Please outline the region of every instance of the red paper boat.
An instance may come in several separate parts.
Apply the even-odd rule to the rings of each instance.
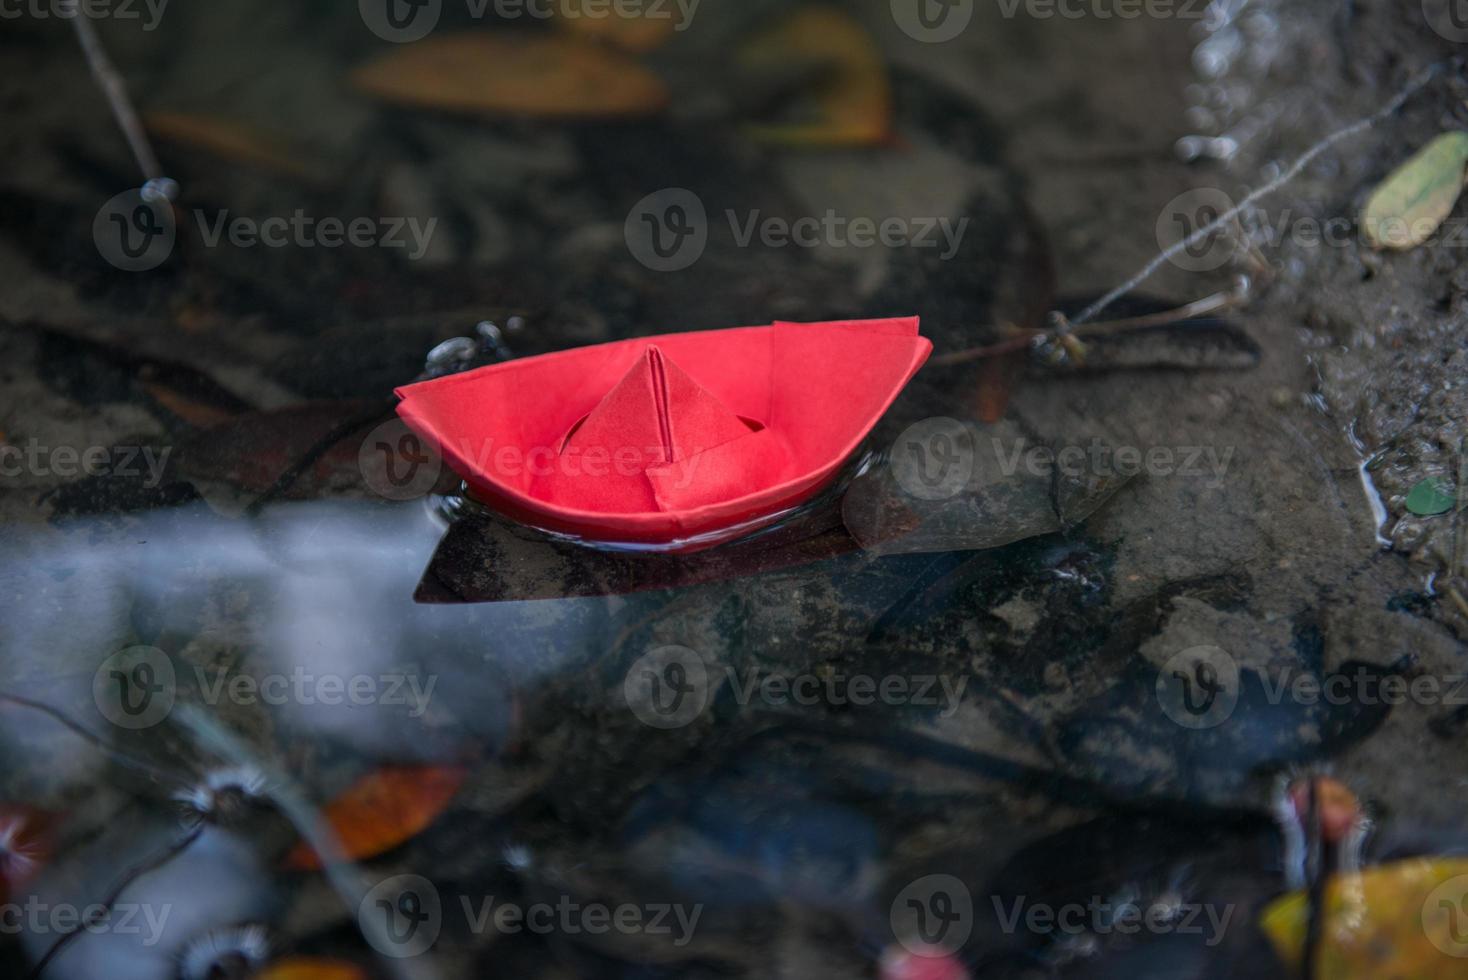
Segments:
[[[636,545],[691,545],[770,521],[824,489],[926,359],[932,345],[918,334],[917,317],[737,328],[633,339],[516,360],[398,389],[400,417],[434,445],[480,501],[526,524],[592,541]]]

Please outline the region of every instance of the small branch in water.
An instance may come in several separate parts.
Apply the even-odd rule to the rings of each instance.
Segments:
[[[118,124],[127,140],[146,180],[150,182],[165,180],[161,167],[126,91],[125,83],[107,55],[90,17],[79,11],[72,19],[80,44],[87,59],[91,72],[107,99]]]
[[[18,695],[0,691],[0,703],[7,703],[44,713],[75,734],[94,745],[110,757],[124,765],[163,782],[175,784],[181,782],[179,778],[143,760],[122,752],[111,745],[103,738],[50,705]]]
[[[40,959],[27,976],[27,980],[38,980],[52,961],[78,936],[87,931],[95,924],[108,916],[127,888],[144,875],[163,866],[185,851],[202,834],[203,826],[198,826],[170,845],[127,870],[101,904],[103,910],[100,916],[89,919],[72,930],[61,935]]]
[[[1232,290],[1223,291],[1174,309],[1140,316],[1078,326],[1069,332],[1074,336],[1092,336],[1146,328],[1204,316],[1240,305],[1247,298],[1249,285],[1246,280]],[[931,363],[940,367],[965,363],[986,357],[1015,352],[1029,347],[1053,331],[1030,329],[1021,332],[1012,338],[990,346],[960,350],[932,358]]]
[[[1370,128],[1394,113],[1411,97],[1423,88],[1450,63],[1445,61],[1434,64],[1413,78],[1403,89],[1376,112],[1332,133],[1309,148],[1277,177],[1249,194],[1235,206],[1160,253],[1134,276],[1088,307],[1071,321],[1075,325],[1083,324],[1093,319],[1118,299],[1135,289],[1165,263],[1183,251],[1206,239],[1225,225],[1231,223],[1256,202],[1292,181],[1309,163],[1335,144]]]

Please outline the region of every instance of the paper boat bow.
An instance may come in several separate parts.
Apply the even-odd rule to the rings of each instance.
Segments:
[[[523,523],[596,541],[654,545],[680,543],[778,514],[814,496],[828,484],[929,355],[931,344],[919,335],[916,317],[750,327],[639,338],[516,360],[398,389],[400,417],[433,444],[477,498]]]

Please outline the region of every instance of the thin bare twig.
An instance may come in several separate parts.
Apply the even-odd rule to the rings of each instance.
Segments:
[[[103,911],[102,915],[82,923],[72,930],[63,934],[55,941],[27,975],[27,980],[39,980],[49,965],[76,937],[89,930],[92,925],[109,915],[127,888],[144,875],[163,866],[184,852],[200,835],[203,829],[202,825],[195,828],[165,848],[134,865],[125,872],[101,904]]]
[[[1161,252],[1135,275],[1092,304],[1071,320],[1075,326],[1090,321],[1117,300],[1133,290],[1152,275],[1165,263],[1186,249],[1206,239],[1225,225],[1233,221],[1256,202],[1292,181],[1312,161],[1332,146],[1373,126],[1394,113],[1411,97],[1423,88],[1450,63],[1445,61],[1434,64],[1413,78],[1403,89],[1376,112],[1332,133],[1309,148],[1277,177],[1244,197],[1239,203],[1178,242]]]
[[[1223,291],[1174,309],[1134,317],[1083,325],[1070,332],[1075,336],[1093,336],[1142,329],[1200,317],[1237,306],[1247,298],[1248,290],[1246,284],[1234,289]],[[1026,329],[1011,338],[993,345],[956,351],[932,358],[931,363],[937,366],[949,366],[965,363],[985,357],[1014,352],[1029,347],[1039,338],[1048,335],[1051,331],[1040,329]]]
[[[80,43],[94,77],[107,99],[114,115],[147,181],[163,180],[164,174],[127,93],[124,81],[106,54],[91,18],[77,10],[77,16],[71,17]]]
[[[119,750],[104,739],[51,705],[8,692],[0,691],[0,703],[7,703],[44,713],[75,734],[96,746],[103,752],[123,765],[163,782],[176,784],[182,782],[180,778],[146,761]]]

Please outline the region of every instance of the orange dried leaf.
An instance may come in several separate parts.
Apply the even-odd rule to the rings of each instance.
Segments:
[[[315,176],[311,169],[294,156],[280,141],[238,121],[206,115],[176,112],[152,112],[144,117],[145,127],[158,139],[199,150],[245,166],[308,180]]]
[[[554,118],[595,118],[644,115],[660,111],[668,102],[667,88],[660,78],[626,55],[594,41],[563,34],[506,37],[483,34],[458,34],[433,37],[405,46],[356,70],[352,81],[361,91],[387,102],[469,114],[518,115]]]
[[[343,848],[342,858],[355,860],[371,858],[399,846],[429,826],[447,806],[464,782],[468,772],[463,768],[427,766],[400,766],[379,769],[354,782],[347,790],[324,808],[325,817]],[[290,870],[316,870],[324,866],[321,857],[303,840],[285,857],[284,866]]]
[[[812,120],[751,126],[748,132],[758,140],[793,146],[860,146],[887,142],[892,134],[893,96],[886,66],[878,47],[859,23],[835,8],[814,7],[800,10],[773,29],[755,38],[742,49],[739,59],[742,70],[754,74],[773,74],[798,63],[819,66],[819,78],[808,93],[809,105],[795,106]]]
[[[630,52],[643,53],[654,50],[669,41],[679,28],[672,5],[656,14],[650,11],[624,14],[598,3],[588,4],[587,0],[565,0],[559,7],[558,26],[572,34],[605,42]]]
[[[368,975],[364,969],[350,962],[316,957],[290,957],[273,963],[254,975],[254,980],[368,980]]]

